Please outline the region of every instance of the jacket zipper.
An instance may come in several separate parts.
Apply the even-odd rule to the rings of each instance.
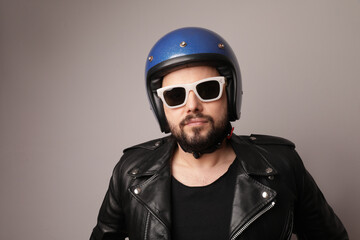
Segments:
[[[247,222],[244,226],[240,228],[238,232],[236,232],[234,236],[230,239],[232,240],[235,240],[239,235],[247,229],[249,225],[250,225],[257,219],[269,210],[274,207],[275,203],[273,200],[270,205],[265,208],[257,214]]]

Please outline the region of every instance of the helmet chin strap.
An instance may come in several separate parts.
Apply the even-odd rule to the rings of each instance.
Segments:
[[[186,153],[191,153],[195,159],[201,158],[202,154],[209,153],[211,153],[219,149],[224,139],[230,139],[233,133],[234,128],[231,125],[229,121],[224,132],[224,134],[214,145],[207,147],[209,148],[204,149],[201,151],[192,151],[191,149],[185,148],[180,142],[179,144],[183,151],[188,152]]]

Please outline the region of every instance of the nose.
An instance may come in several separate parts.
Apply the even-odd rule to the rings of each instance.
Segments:
[[[185,106],[186,106],[187,113],[196,112],[201,112],[203,109],[202,103],[201,101],[196,95],[193,91],[190,91],[188,97],[187,102]]]

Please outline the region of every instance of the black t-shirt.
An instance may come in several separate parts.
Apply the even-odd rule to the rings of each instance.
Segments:
[[[171,231],[173,240],[211,240],[228,239],[229,236],[232,207],[236,177],[234,169],[236,159],[229,168],[227,172],[214,182],[209,185],[201,187],[189,187],[184,185],[172,177],[172,227]]]

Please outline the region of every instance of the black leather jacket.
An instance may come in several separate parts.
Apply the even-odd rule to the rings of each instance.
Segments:
[[[248,137],[233,136],[230,141],[239,161],[236,167],[238,172],[233,204],[231,223],[229,227],[231,239],[258,239],[275,240],[290,239],[292,231],[297,234],[298,239],[342,239],[348,239],[345,228],[327,203],[313,179],[304,167],[302,162],[295,150],[294,144],[287,140],[280,138],[261,135],[252,135]],[[124,150],[124,154],[114,169],[109,187],[99,213],[97,224],[92,233],[90,240],[111,239],[123,239],[127,237],[131,240],[144,240],[171,239],[171,230],[170,161],[173,151],[177,146],[172,137],[166,137],[132,147]]]

